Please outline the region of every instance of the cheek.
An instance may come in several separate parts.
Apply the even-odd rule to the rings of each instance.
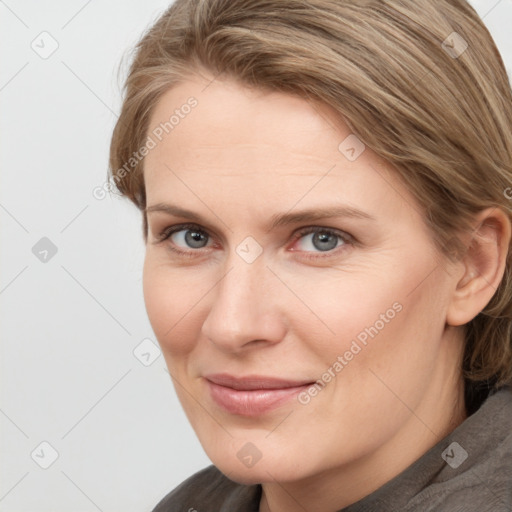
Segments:
[[[396,278],[391,286],[382,277],[369,273],[345,274],[331,276],[325,279],[316,279],[314,285],[304,289],[302,300],[309,308],[295,308],[293,324],[304,334],[300,337],[310,341],[309,348],[328,363],[351,348],[352,342],[357,341],[362,348],[374,337],[386,331],[392,323],[398,322],[404,308],[403,294]],[[353,351],[358,351],[356,346]]]
[[[311,340],[308,346],[309,355],[322,362],[328,370],[337,360],[340,355],[343,359],[344,370],[351,368],[350,374],[355,370],[354,376],[363,368],[374,367],[388,372],[390,368],[397,368],[415,360],[420,365],[423,358],[431,359],[437,348],[435,340],[440,340],[444,326],[443,305],[440,300],[442,285],[436,282],[436,274],[431,275],[428,280],[422,281],[428,272],[422,272],[423,265],[419,261],[413,269],[404,265],[400,273],[394,272],[391,279],[387,273],[379,276],[369,273],[364,278],[360,273],[353,279],[346,275],[334,280],[318,281],[315,286],[310,288],[305,301],[314,315],[294,313],[302,333],[301,338]],[[424,268],[431,268],[426,261]]]
[[[174,269],[155,263],[150,257],[146,256],[143,275],[143,293],[147,314],[151,325],[164,354],[169,353],[176,355],[190,351],[198,333],[193,332],[194,329],[200,330],[200,323],[197,318],[201,313],[201,300],[206,295],[209,287],[188,269],[184,270]]]

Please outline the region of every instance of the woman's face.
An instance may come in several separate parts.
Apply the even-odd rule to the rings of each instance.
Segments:
[[[459,345],[445,328],[446,311],[456,278],[442,265],[415,201],[387,164],[366,147],[326,107],[280,93],[250,90],[234,82],[193,78],[168,91],[154,108],[148,133],[154,142],[144,163],[149,229],[144,270],[144,294],[148,315],[185,412],[212,462],[231,478],[242,482],[295,481],[334,468],[349,467],[378,456],[394,460],[424,444],[430,446],[440,423],[447,384],[456,382]]]

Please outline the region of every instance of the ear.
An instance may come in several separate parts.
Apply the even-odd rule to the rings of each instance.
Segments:
[[[446,323],[453,326],[460,326],[469,322],[483,310],[493,297],[504,274],[511,236],[511,221],[500,207],[490,207],[480,212],[475,218],[474,231],[466,245],[467,250],[458,263],[460,270],[456,275],[454,282],[455,287],[447,310]]]

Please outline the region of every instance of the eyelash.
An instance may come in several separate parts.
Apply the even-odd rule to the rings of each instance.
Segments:
[[[321,250],[317,253],[308,254],[311,251],[305,251],[305,258],[310,259],[325,258],[344,249],[345,245],[353,245],[357,242],[352,236],[347,233],[331,228],[327,228],[319,226],[309,226],[301,229],[293,235],[293,242],[295,242],[304,236],[311,233],[320,232],[337,236],[342,240],[343,245],[335,248],[330,251],[325,251],[326,256],[322,256]],[[209,233],[196,224],[190,223],[185,223],[166,228],[157,235],[156,243],[159,244],[164,242],[170,238],[175,233],[184,230],[193,230],[198,231],[210,237]],[[184,251],[175,247],[171,244],[168,244],[170,250],[184,257],[195,257],[203,249],[192,249],[189,251]]]

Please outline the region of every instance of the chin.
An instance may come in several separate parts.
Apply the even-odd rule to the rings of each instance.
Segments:
[[[261,459],[250,467],[246,466],[236,457],[227,459],[225,453],[220,457],[211,457],[213,464],[225,475],[230,479],[238,483],[248,485],[259,484],[269,482],[290,482],[299,480],[312,474],[316,471],[313,467],[307,468],[301,466],[302,461],[290,459],[283,454],[275,453],[269,456],[262,455]]]

